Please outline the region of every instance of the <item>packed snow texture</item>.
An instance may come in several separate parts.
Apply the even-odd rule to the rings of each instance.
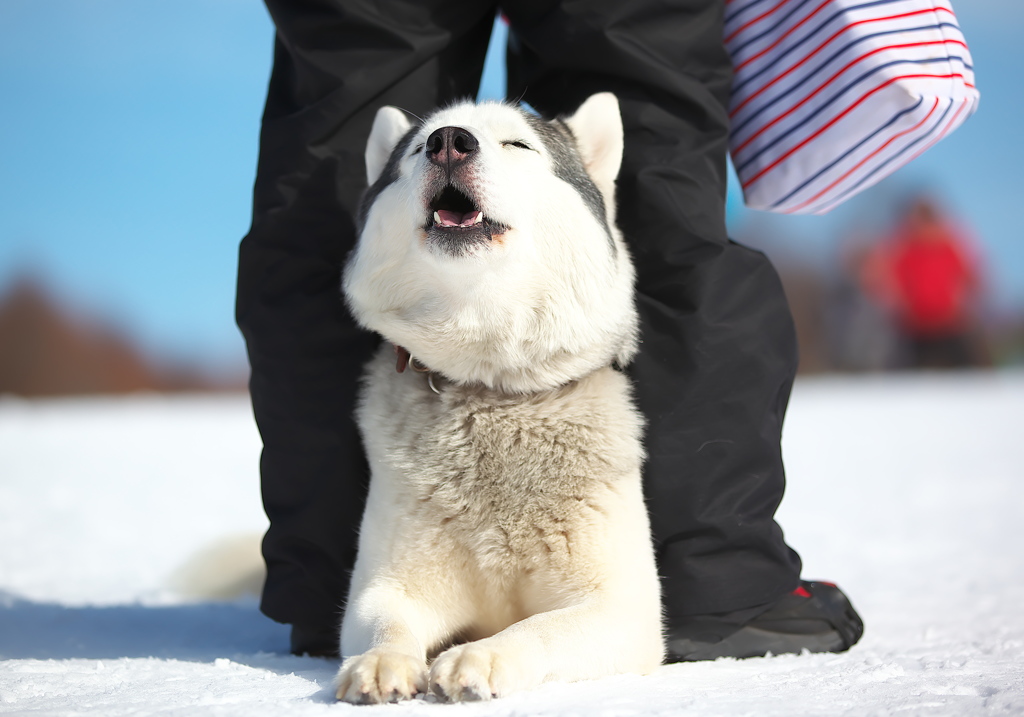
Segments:
[[[790,485],[778,517],[790,543],[803,555],[805,577],[836,580],[851,597],[867,623],[864,640],[846,654],[787,656],[663,666],[654,676],[621,676],[580,684],[554,684],[496,701],[455,706],[422,700],[376,708],[334,704],[331,688],[335,662],[287,655],[287,629],[260,615],[254,597],[219,603],[190,601],[172,588],[177,570],[199,551],[228,537],[264,530],[258,483],[259,440],[246,397],[163,397],[30,401],[0,399],[0,713],[43,715],[278,715],[353,714],[387,710],[394,715],[574,715],[632,716],[661,715],[1024,715],[1024,373],[804,379],[794,393],[783,439]]]

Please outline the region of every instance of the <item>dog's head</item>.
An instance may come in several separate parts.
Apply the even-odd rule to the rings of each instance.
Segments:
[[[633,295],[633,268],[615,222],[614,186],[622,156],[622,126],[616,98],[608,93],[591,96],[573,116],[548,122],[504,103],[456,104],[413,124],[400,110],[386,106],[377,113],[365,153],[369,187],[361,205],[359,241],[345,271],[344,289],[350,307],[360,323],[410,351],[421,362],[457,382],[475,382],[510,391],[532,391],[559,386],[613,361],[627,362],[635,350],[637,323]]]

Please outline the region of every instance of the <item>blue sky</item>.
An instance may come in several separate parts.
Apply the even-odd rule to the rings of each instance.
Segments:
[[[243,346],[232,316],[237,244],[248,228],[260,117],[271,60],[273,30],[263,6],[255,0],[2,0],[0,12],[0,292],[18,272],[33,271],[85,315],[100,316],[136,337],[152,355],[232,366],[244,360]],[[779,240],[814,262],[833,256],[838,237],[885,212],[906,188],[923,185],[936,190],[976,233],[991,267],[995,303],[1003,310],[1024,307],[1024,243],[1019,225],[1024,144],[1017,138],[1024,106],[1019,86],[1024,54],[1016,35],[1024,20],[1024,3],[1017,0],[953,0],[974,55],[982,97],[981,110],[958,131],[890,179],[827,217],[758,217]],[[753,218],[733,200],[730,221],[740,232]],[[500,88],[493,67],[484,85],[490,95]]]

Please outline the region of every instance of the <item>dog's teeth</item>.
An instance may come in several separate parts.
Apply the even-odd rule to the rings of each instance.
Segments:
[[[433,215],[433,218],[435,225],[440,225],[442,224],[442,220],[438,212],[436,210]]]
[[[472,224],[478,224],[482,222],[482,212],[476,212]]]

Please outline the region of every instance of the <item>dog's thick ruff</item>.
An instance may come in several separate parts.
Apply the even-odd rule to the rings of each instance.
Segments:
[[[639,404],[648,421],[645,485],[670,620],[773,602],[798,586],[799,560],[785,544],[773,516],[785,484],[779,448],[780,430],[797,357],[787,305],[776,275],[764,257],[725,239],[724,208],[729,62],[721,44],[721,0],[684,0],[673,4],[636,2],[503,3],[515,30],[510,62],[510,97],[519,95],[547,114],[570,112],[590,93],[609,89],[619,96],[626,133],[625,157],[619,181],[620,222],[637,264],[643,344],[632,368]],[[264,119],[252,230],[241,245],[237,318],[246,338],[252,367],[251,395],[265,446],[261,464],[265,505],[272,524],[263,545],[269,568],[262,609],[279,622],[337,623],[354,551],[367,475],[351,415],[358,376],[376,341],[354,327],[338,296],[341,265],[353,243],[356,206],[364,186],[362,149],[377,107],[390,103],[421,115],[453,99],[475,94],[494,7],[470,2],[395,2],[384,17],[368,2],[335,3],[316,8],[271,0],[270,9],[278,28],[274,68]]]

